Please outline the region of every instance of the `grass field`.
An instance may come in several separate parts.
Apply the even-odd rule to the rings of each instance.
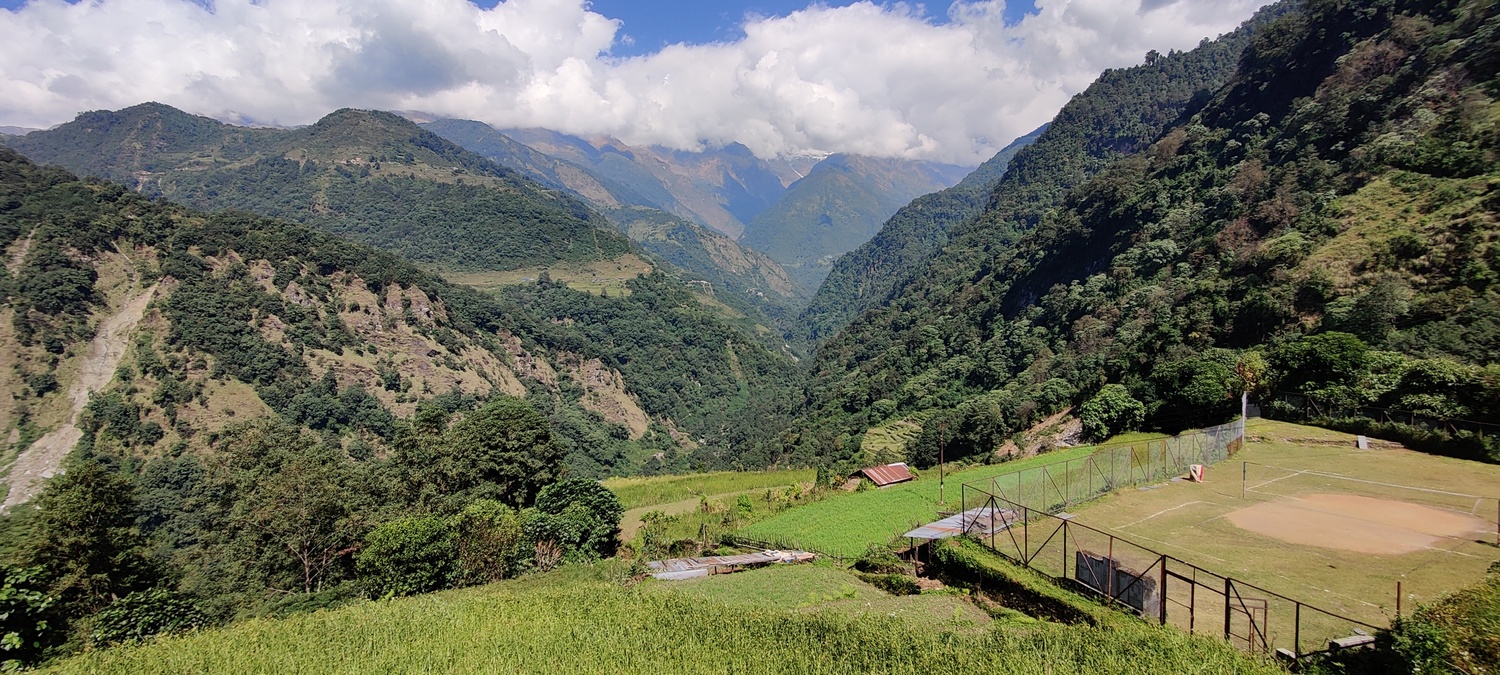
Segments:
[[[275,620],[250,620],[223,628],[137,645],[95,651],[57,663],[41,672],[114,674],[195,673],[461,673],[542,672],[599,673],[953,673],[1082,674],[1144,672],[1176,673],[1279,673],[1278,667],[1242,655],[1223,643],[1135,622],[1101,628],[1044,623],[1019,626],[996,622],[983,626],[964,617],[849,610],[863,602],[882,607],[904,599],[879,597],[833,568],[750,572],[679,586],[650,581],[629,589],[620,585],[618,565],[573,568],[483,587],[357,605]],[[778,588],[791,590],[757,605],[754,597]],[[814,606],[802,602],[816,594],[821,600]]]
[[[628,295],[629,291],[625,284],[638,276],[651,273],[652,265],[633,254],[626,254],[616,259],[583,263],[563,263],[543,268],[528,268],[504,271],[464,272],[448,270],[437,270],[440,274],[451,282],[470,286],[482,291],[491,292],[501,287],[525,283],[533,283],[545,271],[554,281],[565,284],[572,289],[597,295],[606,291],[615,296]]]
[[[1495,543],[1496,501],[1489,495],[1500,495],[1500,466],[1422,454],[1379,442],[1369,450],[1356,450],[1352,435],[1266,420],[1251,420],[1244,449],[1233,459],[1209,468],[1206,483],[1166,482],[1151,489],[1129,488],[1071,510],[1078,521],[1199,566],[1380,627],[1396,616],[1396,583],[1401,581],[1406,611],[1475,582],[1500,555]],[[1290,623],[1290,609],[1275,610],[1275,620]],[[1101,551],[1105,543],[1074,541]]]
[[[674,476],[635,477],[606,479],[603,484],[615,492],[627,509],[621,521],[621,540],[631,542],[642,525],[642,519],[648,512],[659,511],[668,516],[677,517],[681,522],[673,523],[667,534],[672,538],[693,536],[702,523],[716,523],[722,519],[714,514],[694,514],[704,501],[715,504],[728,504],[741,495],[749,495],[757,501],[757,515],[763,518],[774,505],[763,500],[765,490],[776,490],[795,485],[809,487],[816,478],[814,469],[749,472],[720,472]]]
[[[938,511],[956,508],[959,500],[959,485],[964,482],[977,480],[1035,465],[1085,456],[1093,451],[1093,447],[1081,446],[1043,454],[1023,460],[977,467],[949,474],[945,477],[944,504],[939,504],[939,482],[936,468],[922,472],[918,480],[885,488],[837,495],[817,502],[793,508],[745,528],[741,533],[748,537],[803,547],[836,555],[858,556],[872,544],[885,544],[913,527],[934,520]]]
[[[712,497],[751,490],[786,486],[802,483],[811,483],[815,478],[815,471],[810,469],[746,472],[719,472],[695,474],[605,479],[602,484],[617,495],[626,509],[671,503],[702,496]]]

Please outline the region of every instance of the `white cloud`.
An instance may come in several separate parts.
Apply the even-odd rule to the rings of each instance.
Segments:
[[[69,119],[80,110],[124,107],[151,99],[215,117],[284,124],[308,123],[337,107],[412,109],[483,120],[499,126],[535,126],[681,148],[738,141],[760,154],[837,151],[973,163],[984,159],[1009,140],[1043,123],[1105,68],[1137,64],[1147,50],[1185,49],[1236,26],[1267,0],[1037,0],[1038,12],[1009,27],[1002,19],[1003,0],[957,1],[945,22],[932,22],[911,6],[862,3],[836,8],[815,5],[784,17],[747,17],[742,38],[730,43],[670,46],[650,55],[621,59],[609,55],[621,25],[588,9],[585,0],[509,0],[485,11],[464,0],[216,0],[211,11],[187,0],[36,0],[0,16],[0,123],[45,126]]]

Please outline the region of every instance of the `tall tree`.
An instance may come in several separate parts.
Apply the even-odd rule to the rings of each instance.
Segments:
[[[93,613],[116,598],[153,585],[159,580],[158,570],[148,557],[143,538],[136,526],[137,507],[134,484],[129,478],[94,461],[78,461],[68,466],[65,473],[49,482],[35,503],[37,511],[28,544],[28,565],[41,566],[50,582],[51,593],[66,614],[75,616]]]

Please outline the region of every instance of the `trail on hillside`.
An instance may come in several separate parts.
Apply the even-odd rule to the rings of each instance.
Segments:
[[[80,365],[78,379],[69,389],[68,395],[71,402],[71,414],[68,421],[36,441],[18,457],[7,479],[11,488],[0,510],[7,510],[30,499],[38,493],[46,480],[60,471],[62,461],[83,436],[78,423],[92,393],[100,390],[111,380],[128,347],[130,334],[142,319],[147,306],[158,288],[154,285],[129,300],[101,325]]]

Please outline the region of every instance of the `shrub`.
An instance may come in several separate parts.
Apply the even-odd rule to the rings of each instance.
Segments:
[[[582,558],[607,557],[613,555],[618,545],[619,525],[625,510],[616,494],[595,481],[581,479],[565,479],[542,489],[537,498],[536,505],[537,514],[526,526],[537,541],[551,541],[563,548],[566,553]]]
[[[182,632],[206,626],[209,622],[208,618],[195,602],[188,598],[161,587],[132,593],[110,604],[96,615],[90,638],[95,644],[106,645],[122,642],[141,641],[158,635]]]
[[[54,601],[47,595],[42,579],[42,567],[20,568],[7,566],[0,569],[0,655],[3,659],[0,670],[11,671],[34,662],[41,654],[44,648],[58,636],[44,617]]]
[[[853,564],[854,568],[861,572],[877,574],[898,574],[906,572],[909,566],[888,547],[871,545]]]
[[[918,595],[921,591],[915,579],[901,574],[882,574],[860,573],[859,578],[864,581],[871,584],[892,595]]]
[[[1144,420],[1145,412],[1144,405],[1135,399],[1122,384],[1107,384],[1096,395],[1080,407],[1080,414],[1084,439],[1095,442],[1102,441],[1120,432],[1138,428]]]
[[[412,516],[387,522],[379,526],[366,537],[365,546],[357,558],[357,570],[373,596],[403,596],[447,588],[458,578],[458,550],[453,532],[443,520],[434,516]]]
[[[472,503],[454,519],[457,541],[457,562],[462,583],[469,584],[485,583],[515,576],[523,572],[532,551],[532,542],[525,538],[523,516],[514,509],[495,500],[481,499]]]

